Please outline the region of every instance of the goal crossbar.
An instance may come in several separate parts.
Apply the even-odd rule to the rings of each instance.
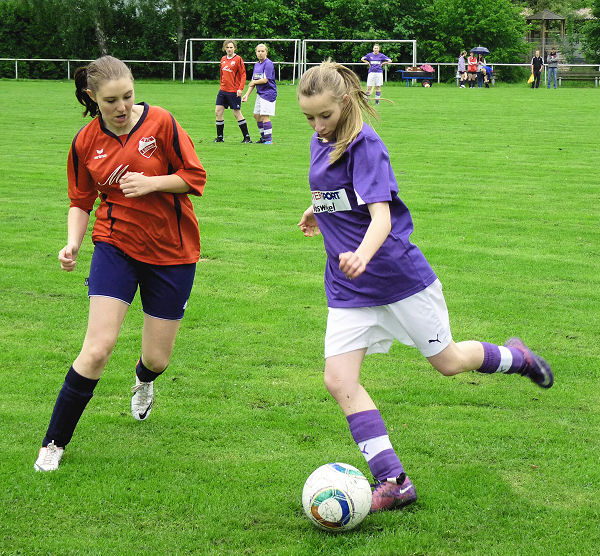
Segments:
[[[301,46],[300,63],[300,68],[299,77],[308,69],[307,50],[307,45],[310,43],[369,43],[373,44],[394,43],[410,43],[412,46],[412,65],[415,66],[417,62],[417,41],[413,39],[384,39],[380,40],[370,39],[304,39]]]
[[[287,38],[229,38],[231,37],[217,38],[212,37],[208,38],[190,38],[186,39],[185,44],[182,77],[182,83],[185,83],[186,73],[186,66],[189,72],[189,77],[193,82],[193,42],[213,42],[231,40],[238,42],[248,42],[265,43],[284,42],[293,43],[293,61],[284,63],[292,65],[292,83],[295,82],[296,75],[300,76],[299,59],[301,44],[301,39]]]

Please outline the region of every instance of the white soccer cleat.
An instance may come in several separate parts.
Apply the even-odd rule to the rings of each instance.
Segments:
[[[136,384],[132,388],[133,396],[131,400],[131,411],[134,418],[139,421],[146,420],[152,409],[154,397],[153,382],[141,382],[136,374]]]
[[[50,444],[40,449],[38,457],[34,465],[34,469],[37,471],[43,471],[45,472],[58,470],[60,461],[64,453],[64,448],[57,447],[53,440]]]

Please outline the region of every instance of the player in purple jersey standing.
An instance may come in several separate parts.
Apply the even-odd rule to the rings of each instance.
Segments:
[[[374,114],[357,76],[346,67],[328,61],[310,69],[302,76],[297,90],[301,109],[315,133],[310,141],[311,160],[309,174],[312,202],[298,224],[306,237],[322,233],[326,252],[325,287],[329,307],[325,343],[325,385],[345,414],[354,440],[363,454],[375,479],[371,512],[401,507],[417,500],[416,492],[391,444],[384,422],[372,399],[358,381],[365,354],[387,352],[395,339],[418,349],[441,374],[448,376],[471,370],[487,373],[521,374],[545,389],[553,385],[553,376],[548,364],[517,338],[511,338],[503,346],[477,341],[453,342],[441,284],[419,248],[410,242],[413,226],[409,210],[398,196],[398,188],[386,147],[372,128],[363,122],[363,112]]]
[[[378,105],[381,97],[381,87],[383,83],[383,65],[391,63],[391,59],[380,52],[380,44],[373,44],[373,52],[368,54],[360,59],[369,66],[367,81],[367,96],[371,95],[374,87],[376,88],[375,103]]]
[[[275,107],[277,95],[277,90],[275,80],[275,70],[273,62],[267,57],[268,53],[268,47],[262,43],[256,46],[256,54],[259,61],[254,65],[252,79],[246,93],[242,98],[242,102],[247,102],[249,96],[254,88],[256,88],[257,96],[254,108],[254,114],[261,137],[256,143],[272,144],[272,123],[270,119],[275,113]]]

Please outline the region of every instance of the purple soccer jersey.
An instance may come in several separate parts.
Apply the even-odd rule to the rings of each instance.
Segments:
[[[258,62],[254,64],[252,79],[258,79],[267,78],[268,82],[264,84],[260,84],[255,87],[258,95],[265,100],[271,102],[275,102],[277,95],[277,90],[275,80],[275,70],[273,62],[267,58],[262,62]]]
[[[411,215],[408,209],[398,196],[398,186],[390,163],[388,151],[380,138],[370,126],[363,124],[362,130],[336,163],[329,165],[329,155],[333,148],[333,144],[321,141],[314,133],[311,142],[311,159],[309,179],[315,216],[323,236],[327,259],[325,271],[325,288],[329,307],[359,307],[385,305],[401,300],[422,290],[435,281],[436,276],[419,248],[410,242],[413,226]],[[366,267],[365,273],[350,281],[339,268],[339,253],[355,251],[363,239],[371,220],[367,203],[389,202],[392,227],[390,234]]]
[[[391,61],[391,59],[380,52],[381,53],[376,54],[372,52],[363,57],[363,60],[369,61],[369,66],[368,73],[382,73],[383,71],[382,62]]]

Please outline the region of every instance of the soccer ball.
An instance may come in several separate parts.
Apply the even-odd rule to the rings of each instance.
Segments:
[[[338,532],[347,531],[354,528],[362,522],[371,509],[372,493],[368,480],[359,470],[350,465],[342,463],[329,463],[318,468],[309,476],[303,488],[302,501],[304,511],[309,520],[319,528],[332,532]]]

